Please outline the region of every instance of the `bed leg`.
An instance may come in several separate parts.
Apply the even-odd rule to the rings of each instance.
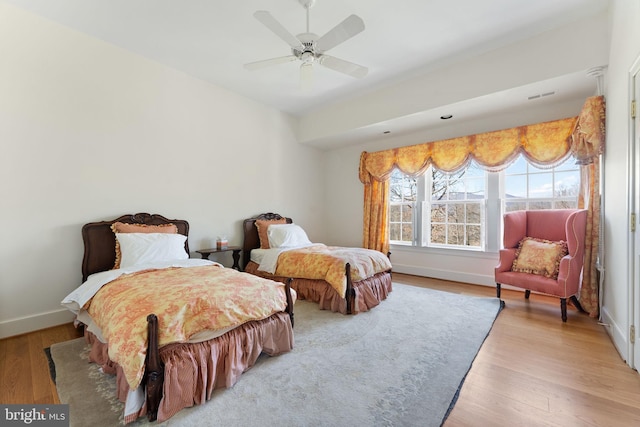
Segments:
[[[355,302],[355,292],[353,288],[350,271],[350,264],[346,263],[345,269],[346,279],[347,284],[346,285],[345,300],[346,298],[346,314],[352,314]]]
[[[289,315],[292,327],[293,329],[294,323],[294,305],[291,293],[291,283],[293,279],[291,278],[290,278],[286,280],[285,285],[285,289],[287,306],[286,311]]]
[[[160,358],[159,350],[158,329],[158,320],[156,315],[151,314],[147,317],[148,327],[148,346],[147,350],[145,378],[146,378],[147,414],[149,421],[155,421],[157,418],[157,414],[163,391],[164,373],[164,368]]]

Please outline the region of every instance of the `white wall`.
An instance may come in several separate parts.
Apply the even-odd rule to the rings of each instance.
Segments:
[[[628,204],[629,162],[628,156],[629,126],[629,72],[632,64],[640,54],[640,0],[615,0],[612,13],[610,61],[607,76],[607,135],[605,156],[604,201],[605,272],[602,319],[622,357],[626,359],[629,355],[629,290],[632,284],[627,274],[630,266],[630,256],[627,252],[627,240],[630,235],[628,224],[630,208]]]
[[[322,153],[297,143],[294,135],[295,123],[291,117],[229,92],[15,8],[0,3],[0,193],[3,234],[0,246],[0,338],[69,321],[71,316],[59,306],[60,299],[80,284],[82,252],[81,227],[86,222],[111,219],[126,213],[147,212],[190,221],[190,247],[193,251],[210,245],[217,235],[225,234],[233,245],[241,243],[241,220],[268,210],[289,215],[307,228],[311,238],[319,241],[324,237],[322,220],[323,170]],[[220,261],[230,264],[230,256]]]

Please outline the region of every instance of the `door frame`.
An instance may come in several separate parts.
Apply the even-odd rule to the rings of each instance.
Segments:
[[[640,366],[640,244],[640,232],[638,228],[638,221],[640,213],[640,120],[638,116],[640,112],[638,103],[640,102],[640,56],[638,56],[631,67],[629,73],[629,97],[628,108],[629,152],[630,184],[629,198],[630,216],[635,215],[635,220],[629,217],[629,252],[631,259],[629,266],[629,276],[630,280],[628,290],[629,313],[628,318],[628,343],[627,360],[631,368],[638,370]],[[632,117],[632,105],[635,101],[636,106],[635,117]],[[635,233],[631,228],[632,223],[635,227]]]

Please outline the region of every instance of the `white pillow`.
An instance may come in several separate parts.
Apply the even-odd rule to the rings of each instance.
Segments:
[[[268,227],[267,233],[270,247],[273,248],[292,247],[296,247],[310,245],[312,244],[304,230],[299,226],[295,224],[273,224]]]
[[[189,258],[184,246],[186,240],[186,236],[181,234],[165,233],[116,233],[116,237],[120,245],[122,256],[120,268],[125,268],[140,264],[155,263]]]

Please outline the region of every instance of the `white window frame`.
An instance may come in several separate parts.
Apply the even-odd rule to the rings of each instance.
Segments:
[[[429,234],[431,229],[430,216],[431,211],[427,189],[431,189],[431,172],[427,171],[423,176],[417,179],[416,196],[416,202],[414,208],[413,225],[413,242],[390,241],[390,245],[407,246],[414,246],[416,250],[475,251],[491,253],[497,252],[500,248],[502,243],[502,218],[508,201],[505,196],[506,176],[506,169],[499,172],[485,172],[485,196],[482,202],[481,212],[483,225],[481,238],[482,242],[481,248],[458,245],[429,244],[430,238]],[[521,200],[527,202],[527,207],[536,202],[552,202],[552,207],[558,207],[557,202],[568,201],[577,207],[578,195],[555,197],[553,192],[551,197],[538,197],[522,198]],[[571,157],[558,166],[562,169],[551,168],[547,170],[534,169],[533,173],[553,172],[552,180],[554,187],[556,182],[556,172],[572,171],[577,172],[578,179],[580,179],[580,170],[578,165],[571,167],[576,162]],[[527,167],[527,174],[536,166],[529,163]]]
[[[487,175],[485,171],[483,179],[484,183],[483,195],[483,199],[470,199],[466,198],[457,200],[441,200],[435,203],[443,206],[458,205],[463,205],[465,210],[465,221],[457,224],[463,227],[464,231],[463,244],[435,243],[431,241],[431,234],[433,222],[431,213],[432,205],[431,198],[432,195],[430,191],[433,188],[431,168],[425,174],[423,179],[425,190],[430,190],[425,193],[425,200],[422,204],[424,213],[423,220],[425,231],[422,242],[422,246],[429,247],[466,250],[484,250],[485,244],[486,214]],[[467,245],[467,230],[470,225],[480,225],[480,244],[476,246]],[[466,213],[468,205],[474,204],[479,206],[480,219],[480,223],[466,223],[467,216]],[[463,177],[462,179],[466,196],[468,187],[468,181],[473,180],[478,182],[479,177]],[[445,230],[445,235],[448,235],[449,229],[449,215],[445,213],[445,219],[443,223]],[[445,176],[447,188],[449,185],[449,176]]]
[[[403,216],[401,212],[400,217],[400,221],[392,221],[391,214],[391,206],[410,206],[413,210],[411,225],[413,232],[413,236],[411,241],[399,240],[393,240],[391,244],[408,245],[416,245],[416,236],[420,234],[416,232],[416,227],[420,221],[416,220],[419,218],[418,206],[421,204],[417,201],[405,201],[404,194],[402,191],[401,201],[393,202],[389,196],[389,230],[391,230],[391,226],[395,224],[400,224],[400,236],[402,237],[403,224],[409,224],[409,222],[403,221]],[[419,184],[420,178],[416,178],[416,198],[419,197]],[[401,173],[397,169],[392,173]],[[402,180],[410,179],[406,175]]]
[[[507,174],[508,168],[501,172],[501,191],[500,191],[502,202],[500,210],[506,214],[508,202],[516,202],[524,204],[524,208],[512,209],[517,210],[523,209],[528,210],[541,208],[534,204],[550,204],[550,208],[542,208],[545,209],[577,208],[580,174],[580,166],[575,164],[575,160],[571,157],[557,166],[550,168],[540,168],[526,161],[526,172],[520,173],[509,174],[509,176],[525,176],[525,189],[526,193],[525,197],[511,198],[507,198],[506,189],[508,176]],[[558,174],[566,172],[577,172],[576,194],[569,196],[556,196],[556,185],[559,181]],[[535,197],[530,194],[529,182],[531,178],[543,174],[551,174],[551,196]],[[517,161],[523,161],[522,157]],[[575,168],[570,166],[575,165]]]

